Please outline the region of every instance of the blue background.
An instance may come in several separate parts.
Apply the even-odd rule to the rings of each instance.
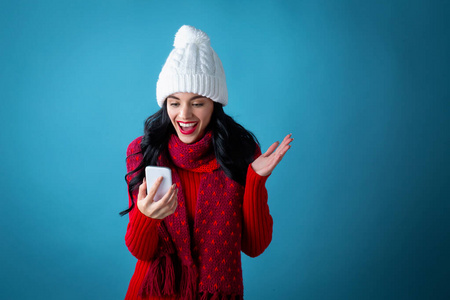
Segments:
[[[119,217],[118,212],[128,207],[125,180],[125,149],[131,140],[142,134],[144,119],[158,109],[155,98],[157,76],[172,47],[174,34],[182,24],[193,25],[207,32],[224,65],[229,92],[229,104],[224,110],[259,138],[263,149],[292,131],[294,137],[293,146],[267,182],[271,212],[275,222],[273,240],[266,252],[256,259],[243,257],[246,299],[448,299],[450,268],[450,190],[449,185],[450,155],[450,61],[450,5],[445,1],[42,1],[0,1],[0,128],[1,136],[0,299],[123,299],[136,262],[123,243],[128,217]]]

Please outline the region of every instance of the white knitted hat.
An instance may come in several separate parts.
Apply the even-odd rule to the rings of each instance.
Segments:
[[[174,47],[164,65],[158,79],[156,91],[158,105],[161,107],[168,96],[174,93],[181,92],[195,93],[206,97],[225,106],[228,101],[228,96],[225,75],[221,61],[210,45],[210,40],[206,33],[191,26],[183,25],[178,31],[175,36]]]

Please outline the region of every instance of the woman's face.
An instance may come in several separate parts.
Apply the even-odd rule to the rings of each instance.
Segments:
[[[214,109],[214,104],[211,99],[192,93],[175,93],[167,97],[167,108],[168,114],[180,140],[186,144],[190,144],[196,142],[202,138],[209,123]]]

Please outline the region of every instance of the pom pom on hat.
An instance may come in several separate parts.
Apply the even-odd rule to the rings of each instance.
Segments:
[[[198,45],[203,44],[211,45],[210,44],[210,40],[206,33],[200,30],[188,25],[183,25],[178,31],[175,36],[175,38],[173,46],[176,48],[182,48],[186,47],[186,44],[193,43]]]
[[[225,75],[221,61],[211,46],[209,36],[204,32],[189,25],[183,25],[176,34],[173,44],[174,48],[169,55],[159,75],[156,91],[158,105],[161,107],[168,96],[175,93],[182,92],[198,94],[208,98],[225,106],[228,101],[228,96]]]

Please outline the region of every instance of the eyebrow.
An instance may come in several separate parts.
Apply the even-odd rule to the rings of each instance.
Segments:
[[[196,96],[195,96],[189,99],[188,101],[194,100],[200,98],[207,98],[207,97],[199,95],[198,95]],[[172,95],[170,95],[166,98],[173,98],[177,100],[181,100],[180,99]]]

